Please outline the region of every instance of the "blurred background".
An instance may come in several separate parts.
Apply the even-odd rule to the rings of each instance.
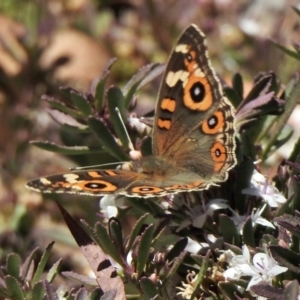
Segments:
[[[262,71],[274,71],[281,80],[282,84],[287,83],[299,69],[299,64],[274,46],[272,40],[290,49],[292,41],[300,43],[300,27],[299,18],[291,6],[297,6],[299,2],[290,0],[257,1],[247,0],[167,0],[163,1],[153,0],[39,0],[0,0],[0,169],[0,262],[4,261],[7,254],[13,251],[23,256],[37,246],[45,247],[52,239],[57,242],[54,251],[55,255],[64,257],[64,264],[72,264],[73,269],[84,267],[86,263],[78,253],[77,247],[61,219],[52,195],[43,195],[27,190],[24,186],[28,180],[43,175],[67,171],[71,166],[96,164],[103,162],[95,154],[88,157],[64,156],[39,149],[29,144],[30,140],[46,140],[64,145],[85,145],[90,137],[79,135],[61,127],[55,120],[47,102],[41,99],[42,95],[56,96],[60,87],[71,86],[81,92],[89,92],[95,80],[100,77],[109,59],[117,57],[107,84],[122,86],[144,65],[155,62],[165,63],[172,48],[181,31],[193,22],[207,34],[208,47],[213,66],[229,86],[232,75],[238,72],[243,76],[245,94],[250,90],[255,75]],[[58,197],[76,219],[83,218],[92,223],[97,217],[94,212],[99,210],[99,199],[66,195]],[[139,93],[137,116],[153,111],[161,78],[157,78]],[[299,135],[299,111],[297,109],[289,121]],[[276,153],[274,159],[278,161],[287,156],[291,150],[288,146]]]

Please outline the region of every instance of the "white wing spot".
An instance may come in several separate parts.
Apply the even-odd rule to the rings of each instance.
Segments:
[[[43,177],[41,179],[40,177],[40,182],[44,185],[48,185],[52,184],[47,178]]]
[[[176,46],[174,50],[176,51],[174,52],[188,53],[189,50],[186,44],[180,44]]]
[[[77,183],[78,180],[76,180],[80,177],[76,174],[71,174],[72,173],[68,174],[64,174],[63,176],[68,183]]]
[[[180,79],[182,82],[186,81],[189,75],[190,74],[186,71],[180,70],[180,71],[174,72],[170,71],[167,75],[166,78],[166,84],[170,87],[174,87],[178,82]]]
[[[195,76],[203,78],[205,77],[205,74],[200,70],[202,69],[198,68],[194,71]]]

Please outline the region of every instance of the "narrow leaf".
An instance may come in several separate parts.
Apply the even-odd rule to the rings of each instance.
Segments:
[[[139,220],[135,223],[134,227],[130,233],[130,235],[128,241],[126,245],[125,250],[126,256],[130,250],[133,244],[140,232],[140,230],[144,224],[149,215],[147,212],[146,214],[145,214],[139,218]]]
[[[8,255],[6,262],[6,270],[8,275],[10,275],[16,279],[18,279],[20,275],[20,267],[21,261],[20,257],[16,254],[14,253],[12,253]]]
[[[51,242],[47,247],[42,256],[37,267],[37,269],[33,278],[32,282],[33,284],[37,282],[41,279],[42,274],[49,259],[50,255],[50,253],[54,244],[54,242]]]
[[[43,282],[41,281],[37,282],[33,287],[31,293],[31,299],[43,299],[44,295],[45,295],[45,291]]]
[[[21,287],[17,280],[13,277],[9,275],[8,275],[4,278],[6,285],[6,286],[10,296],[10,299],[15,300],[22,300],[24,299],[24,295]]]
[[[253,230],[252,221],[251,217],[248,217],[244,225],[243,230],[243,237],[245,245],[252,246],[250,247],[255,247],[254,231]]]
[[[97,222],[95,225],[95,235],[97,239],[96,241],[106,254],[110,255],[114,260],[124,267],[124,262],[123,262],[119,252],[118,252],[109,235],[106,229],[101,223]]]
[[[115,157],[122,161],[127,161],[130,159],[129,158],[123,151],[117,143],[112,135],[108,130],[104,123],[99,119],[93,117],[89,117],[91,118],[88,118],[88,123],[90,127],[93,131],[96,136],[109,153],[113,155]]]
[[[121,91],[118,87],[110,87],[107,93],[107,99],[110,116],[110,120],[114,127],[117,137],[121,140],[122,144],[125,148],[125,149],[129,149],[129,144],[131,143],[128,139],[124,126],[124,123],[126,123],[126,112],[124,104],[124,97]],[[119,115],[116,109],[119,109],[120,115]],[[120,116],[121,114],[121,116],[122,120],[121,121]]]
[[[111,239],[120,256],[124,257],[124,248],[123,241],[122,226],[118,219],[116,218],[110,218],[109,221],[108,225],[109,233]]]
[[[166,260],[171,261],[177,257],[183,252],[186,247],[188,243],[188,239],[185,237],[176,242],[176,243],[172,248],[167,254],[166,256]]]
[[[291,50],[277,43],[276,42],[271,40],[272,44],[274,45],[283,52],[289,56],[298,60],[300,60],[300,54],[297,52]]]
[[[49,270],[46,278],[51,284],[58,273],[58,270],[62,260],[62,258],[61,258],[55,263],[54,263],[50,270]]]
[[[138,276],[141,276],[143,272],[146,262],[147,262],[150,249],[152,242],[153,236],[155,229],[153,225],[154,224],[150,224],[145,230],[142,235],[138,246],[137,253],[137,272]]]
[[[31,144],[41,149],[49,151],[66,155],[83,155],[97,153],[102,153],[106,152],[103,149],[99,148],[90,148],[86,146],[74,146],[70,147],[66,146],[58,145],[54,143],[46,141],[30,141],[30,145]]]
[[[220,217],[219,228],[221,236],[224,238],[224,241],[230,244],[239,245],[240,241],[240,239],[239,234],[235,225],[233,221],[227,216],[223,214],[221,214]]]
[[[46,100],[52,108],[57,109],[57,110],[62,112],[73,117],[74,118],[84,118],[84,115],[80,112],[74,109],[68,107],[63,103],[56,100],[46,95],[41,96],[42,100]]]
[[[74,272],[65,271],[60,273],[66,277],[74,280],[79,282],[80,284],[84,284],[95,287],[98,286],[98,283],[96,279],[94,278],[89,277],[78,274]]]
[[[143,292],[144,299],[149,300],[156,299],[160,299],[159,294],[157,288],[153,282],[148,278],[146,277],[144,277],[140,279],[140,286]]]
[[[125,107],[128,107],[129,104],[133,97],[133,96],[146,76],[153,70],[160,66],[157,64],[150,64],[141,68],[131,79],[128,83],[123,89],[123,93],[125,96],[124,103],[125,101]],[[163,72],[163,68],[161,68],[160,72],[156,72],[156,76]]]
[[[101,112],[103,106],[104,98],[105,87],[108,77],[110,73],[110,69],[115,61],[116,61],[116,58],[113,58],[109,60],[106,66],[103,71],[102,75],[99,81],[96,86],[95,91],[95,104],[96,110],[97,112]]]
[[[240,102],[243,98],[244,91],[243,88],[243,81],[242,77],[239,73],[235,73],[237,74],[234,74],[232,81],[233,88],[236,92],[240,100]]]
[[[280,265],[286,267],[291,271],[296,272],[294,273],[300,274],[300,255],[297,253],[289,249],[285,248],[275,245],[271,245],[268,247],[273,257],[278,263]]]
[[[90,294],[89,296],[89,300],[97,300],[101,299],[101,298],[104,294],[104,292],[99,288],[95,288]]]
[[[75,91],[71,91],[70,95],[71,97],[71,99],[75,106],[81,111],[84,116],[88,116],[92,114],[92,109],[90,104],[86,98],[82,95]]]

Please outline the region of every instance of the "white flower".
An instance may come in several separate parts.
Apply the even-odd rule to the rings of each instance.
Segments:
[[[207,247],[210,245],[206,243],[200,243],[193,240],[188,237],[188,242],[185,248],[185,250],[191,253],[196,254],[200,251],[199,250],[203,248],[203,247]]]
[[[247,218],[247,216],[245,215],[239,215],[239,213],[238,212],[233,210],[230,207],[228,208],[232,211],[233,215],[231,218],[234,223],[237,227],[239,233],[242,235],[243,231],[243,227],[245,222]]]
[[[266,218],[261,217],[261,215],[264,210],[266,206],[266,204],[264,204],[264,205],[260,210],[259,208],[256,212],[252,211],[251,216],[252,223],[253,227],[257,224],[258,224],[275,229],[275,227],[272,223],[265,219]]]
[[[111,194],[113,195],[106,195],[100,200],[100,204],[101,212],[104,216],[104,217],[108,219],[112,217],[116,217],[118,214],[118,207],[122,207],[125,199],[125,198],[126,197],[117,195]]]
[[[252,226],[254,227],[258,224],[265,226],[270,227],[275,229],[275,226],[270,222],[261,216],[261,215],[264,210],[266,206],[266,204],[260,209],[256,210],[256,212],[253,210],[250,216],[250,217],[252,221]],[[233,215],[231,218],[236,226],[237,226],[239,232],[242,236],[244,224],[247,218],[247,216],[245,215],[239,215],[238,212],[237,212],[233,210],[229,207],[230,210],[232,211]]]
[[[206,220],[207,216],[212,216],[215,210],[224,209],[228,208],[227,200],[223,199],[216,199],[209,201],[206,205],[204,204],[202,205],[198,205],[192,208],[188,208],[189,210],[190,219],[184,220],[179,227],[178,226],[177,232],[190,225],[191,224],[195,227],[200,228],[203,226]]]
[[[264,176],[255,170],[254,170],[251,181],[251,187],[242,190],[242,193],[256,196],[261,197],[269,206],[274,207],[278,207],[278,205],[286,202],[288,200],[281,194],[280,194],[277,188],[271,184],[269,182],[268,178],[263,177]],[[264,178],[264,182],[262,179]]]
[[[279,266],[266,248],[265,253],[258,253],[254,255],[251,265],[250,258],[250,254],[249,250],[247,246],[243,246],[243,255],[238,255],[233,257],[230,264],[231,268],[227,269],[223,274],[225,278],[239,279],[242,276],[250,276],[251,278],[246,289],[249,290],[252,285],[255,285],[262,281],[266,282],[271,284],[273,279],[279,274],[284,272],[288,270],[288,268]]]

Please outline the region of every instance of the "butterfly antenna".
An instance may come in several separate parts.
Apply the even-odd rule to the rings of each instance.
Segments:
[[[118,107],[116,107],[115,110],[117,114],[118,115],[122,125],[125,133],[126,135],[127,140],[129,149],[132,151],[134,151],[134,147],[129,136],[128,132],[121,116],[120,111]]]
[[[69,170],[78,170],[89,169],[101,167],[106,166],[114,165],[118,164],[127,163],[127,161],[122,161],[124,162],[117,162],[104,164],[94,165],[89,166],[77,167],[70,167]]]

